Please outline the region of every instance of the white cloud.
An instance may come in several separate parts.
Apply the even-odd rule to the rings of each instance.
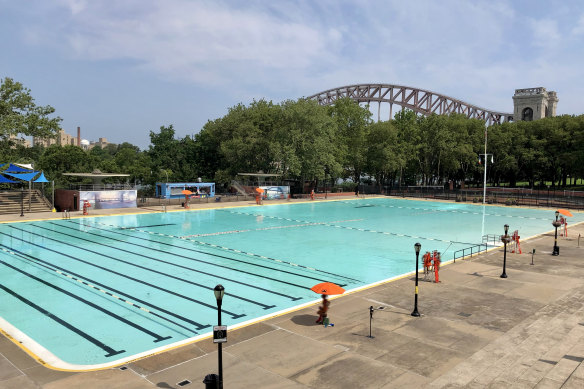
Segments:
[[[584,14],[582,15],[581,15],[576,25],[573,29],[572,32],[572,34],[576,35],[580,35],[584,34]]]
[[[195,81],[201,83],[216,83],[222,81],[232,81],[250,69],[261,68],[268,70],[306,68],[327,56],[327,48],[335,46],[342,36],[334,27],[313,26],[277,17],[262,10],[252,9],[238,9],[222,3],[180,1],[160,3],[154,1],[139,3],[138,12],[133,12],[136,8],[125,5],[109,8],[97,3],[88,3],[84,8],[75,2],[70,7],[75,10],[64,29],[59,33],[66,36],[67,48],[77,59],[103,60],[132,59],[142,67],[171,78]]]
[[[60,0],[60,8],[55,8],[54,3],[38,1],[42,11],[22,28],[30,45],[54,45],[76,65],[88,62],[112,64],[175,84],[188,84],[229,94],[229,101],[251,97],[277,100],[309,95],[331,88],[356,83],[382,82],[413,86],[445,94],[486,108],[506,111],[512,108],[511,96],[516,88],[539,86],[560,90],[562,84],[570,85],[555,68],[573,76],[581,75],[582,43],[573,36],[584,33],[584,16],[575,24],[566,23],[565,18],[574,14],[563,10],[561,14],[552,5],[542,2],[537,6],[538,14],[522,9],[510,0],[475,2],[459,0],[404,2],[400,0],[373,1],[327,0],[280,0],[276,2],[253,0],[242,3],[233,1],[147,0],[104,1]]]
[[[542,19],[538,20],[532,20],[530,24],[532,29],[533,35],[533,44],[536,46],[542,47],[546,49],[551,49],[556,48],[561,41],[562,37],[559,30],[557,21],[549,19]]]

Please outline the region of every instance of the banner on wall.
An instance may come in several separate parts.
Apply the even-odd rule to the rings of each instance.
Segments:
[[[260,186],[259,188],[263,189],[264,191],[263,195],[265,200],[266,199],[283,199],[287,198],[290,192],[290,187],[288,186]]]
[[[111,191],[80,191],[80,204],[79,209],[83,208],[83,202],[88,201],[93,209],[131,208],[137,208],[137,190],[113,190]]]

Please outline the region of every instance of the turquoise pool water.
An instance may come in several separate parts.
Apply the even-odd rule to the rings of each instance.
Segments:
[[[230,326],[319,299],[309,288],[319,282],[332,281],[349,290],[410,272],[415,268],[414,243],[421,242],[423,251],[441,250],[443,260],[451,260],[453,251],[479,243],[485,234],[502,234],[506,222],[524,238],[550,230],[554,211],[544,210],[379,198],[327,202],[74,219],[5,224],[0,224],[0,317],[67,364],[83,366],[106,364],[130,358],[157,348],[209,333],[216,322],[216,304],[212,289],[218,282],[225,286],[226,293],[223,303],[223,324]],[[584,220],[584,214],[575,214],[570,223]]]

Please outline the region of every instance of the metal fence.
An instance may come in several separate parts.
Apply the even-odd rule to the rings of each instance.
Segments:
[[[565,208],[575,210],[584,210],[584,192],[580,191],[558,190],[553,190],[549,189],[543,190],[512,188],[499,188],[494,187],[487,188],[486,203],[491,204],[514,206],[545,207],[550,208]],[[405,187],[389,190],[387,194],[392,196],[431,199],[447,200],[461,202],[483,203],[483,188],[478,188],[450,190],[438,187]]]
[[[481,244],[477,244],[469,247],[458,250],[453,253],[453,259],[455,264],[456,259],[464,257],[468,255],[472,256],[473,254],[477,254],[488,249],[488,244],[482,243]]]

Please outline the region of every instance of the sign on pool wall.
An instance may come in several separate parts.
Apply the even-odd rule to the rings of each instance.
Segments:
[[[113,190],[111,191],[80,191],[80,200],[81,208],[84,201],[88,201],[93,209],[131,208],[137,208],[137,190]]]
[[[263,189],[264,191],[264,198],[269,200],[274,199],[283,199],[287,198],[290,192],[290,187],[288,186],[260,186],[259,188]]]

